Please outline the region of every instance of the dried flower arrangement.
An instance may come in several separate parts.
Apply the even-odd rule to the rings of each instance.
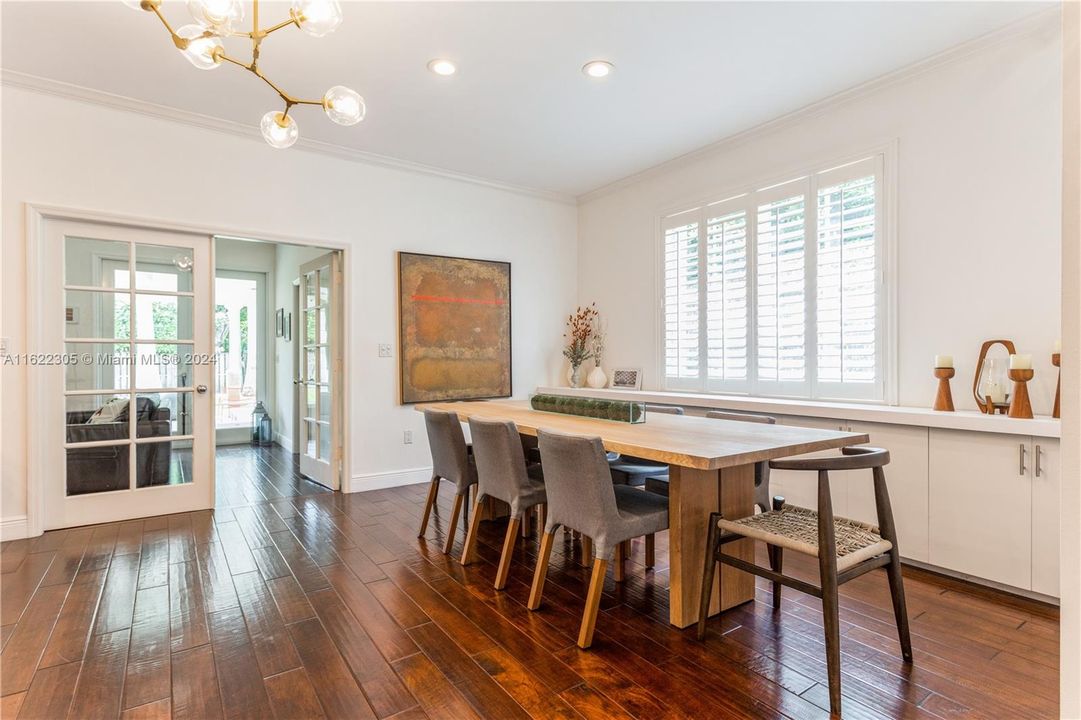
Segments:
[[[568,344],[563,351],[563,355],[567,358],[571,365],[572,369],[576,370],[588,359],[592,357],[589,341],[593,331],[593,324],[598,315],[594,303],[586,307],[578,307],[575,313],[568,316],[566,323],[569,330],[564,334],[564,338],[569,338]]]

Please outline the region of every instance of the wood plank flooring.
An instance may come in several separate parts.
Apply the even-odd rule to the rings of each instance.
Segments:
[[[347,495],[332,493],[301,478],[290,456],[277,449],[244,448],[220,450],[217,510],[47,533],[39,538],[4,543],[0,555],[1,718],[12,718],[381,718],[820,718],[829,716],[821,616],[816,599],[786,590],[780,614],[772,612],[769,585],[759,580],[756,600],[712,620],[705,643],[667,625],[666,537],[657,537],[657,569],[644,571],[642,542],[633,544],[625,583],[617,586],[608,571],[593,650],[581,651],[574,645],[589,577],[569,536],[558,534],[541,611],[525,609],[537,548],[535,537],[519,541],[505,593],[492,588],[506,522],[482,522],[477,563],[463,569],[456,560],[464,537],[460,526],[453,559],[440,552],[453,492],[445,483],[425,539],[415,538],[427,485]],[[1057,611],[919,572],[905,572],[915,657],[911,668],[900,660],[885,576],[878,570],[842,587],[843,688],[846,718],[1057,718],[1058,672]],[[814,567],[792,553],[785,564],[808,578]]]

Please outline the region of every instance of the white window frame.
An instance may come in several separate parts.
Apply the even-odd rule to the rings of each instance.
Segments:
[[[827,159],[726,192],[713,193],[711,198],[660,210],[656,225],[656,294],[658,305],[655,345],[660,386],[666,390],[813,400],[897,404],[896,281],[896,210],[897,144],[895,140],[846,157]],[[875,177],[875,230],[876,294],[875,381],[871,383],[826,382],[817,380],[817,301],[818,189],[867,175],[864,162],[872,164]],[[793,188],[802,184],[805,195],[804,257],[805,277],[805,379],[801,383],[758,380],[757,253],[757,214],[759,205],[793,195]],[[748,220],[748,358],[747,380],[710,380],[707,373],[705,256],[708,242],[707,219],[739,210],[746,212]],[[699,333],[699,378],[668,378],[665,355],[665,230],[695,221],[699,223],[700,300]]]

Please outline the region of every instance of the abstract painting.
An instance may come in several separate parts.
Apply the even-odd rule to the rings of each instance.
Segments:
[[[510,263],[399,252],[400,389],[402,403],[506,397],[511,396],[511,288]]]

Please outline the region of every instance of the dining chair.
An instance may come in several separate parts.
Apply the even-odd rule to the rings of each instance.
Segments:
[[[668,470],[667,464],[632,456],[613,453],[607,455],[614,482],[635,486],[641,486],[645,484],[647,477],[652,476],[667,478]],[[646,418],[651,413],[658,414],[685,415],[684,409],[679,406],[646,404]]]
[[[913,661],[897,536],[883,468],[890,460],[886,449],[862,446],[843,448],[841,456],[776,460],[769,463],[773,469],[816,472],[818,480],[818,511],[782,504],[769,512],[730,520],[717,513],[711,514],[703,579],[697,635],[700,640],[705,635],[716,563],[722,563],[820,598],[822,602],[831,714],[841,714],[840,642],[838,586],[877,568],[885,567],[887,575],[902,655],[906,664]],[[833,515],[830,488],[830,471],[872,470],[878,526]],[[818,558],[819,586],[783,574],[779,551],[775,569],[769,570],[737,557],[721,553],[724,544],[746,538],[761,541],[780,549],[787,549]],[[780,606],[775,595],[774,606]]]
[[[456,413],[429,409],[424,409],[424,418],[433,464],[433,473],[418,537],[424,537],[432,508],[436,501],[440,482],[443,478],[456,485],[456,493],[444,544],[444,553],[449,554],[452,549],[458,521],[459,513],[468,513],[468,504],[464,502],[471,486],[477,483],[477,474],[475,462],[467,447],[461,424]]]
[[[618,583],[623,580],[623,562],[625,553],[619,550],[624,542],[637,537],[650,536],[669,527],[667,498],[623,485],[612,484],[605,452],[600,438],[561,434],[541,429],[538,433],[541,454],[544,460],[545,484],[548,502],[546,521],[528,604],[529,610],[537,610],[540,605],[555,533],[558,526],[567,526],[591,539],[594,551],[591,577],[578,639],[578,647],[589,648],[592,642],[600,598],[608,563],[614,554],[618,555],[613,575]]]
[[[461,558],[461,565],[470,564],[475,549],[480,522],[481,503],[487,498],[495,498],[510,505],[510,515],[494,586],[499,591],[505,587],[520,524],[529,512],[547,501],[539,464],[527,465],[525,453],[515,422],[469,418],[478,482],[473,517],[468,530]]]
[[[755,504],[761,512],[768,512],[776,502],[784,503],[784,497],[775,497],[771,498],[769,484],[769,462],[763,461],[755,464]],[[706,418],[743,422],[749,422],[767,424],[776,424],[776,418],[771,416],[713,410],[706,413]],[[669,492],[669,482],[667,473],[662,474],[652,474],[646,478],[645,487],[648,491],[668,496]]]

